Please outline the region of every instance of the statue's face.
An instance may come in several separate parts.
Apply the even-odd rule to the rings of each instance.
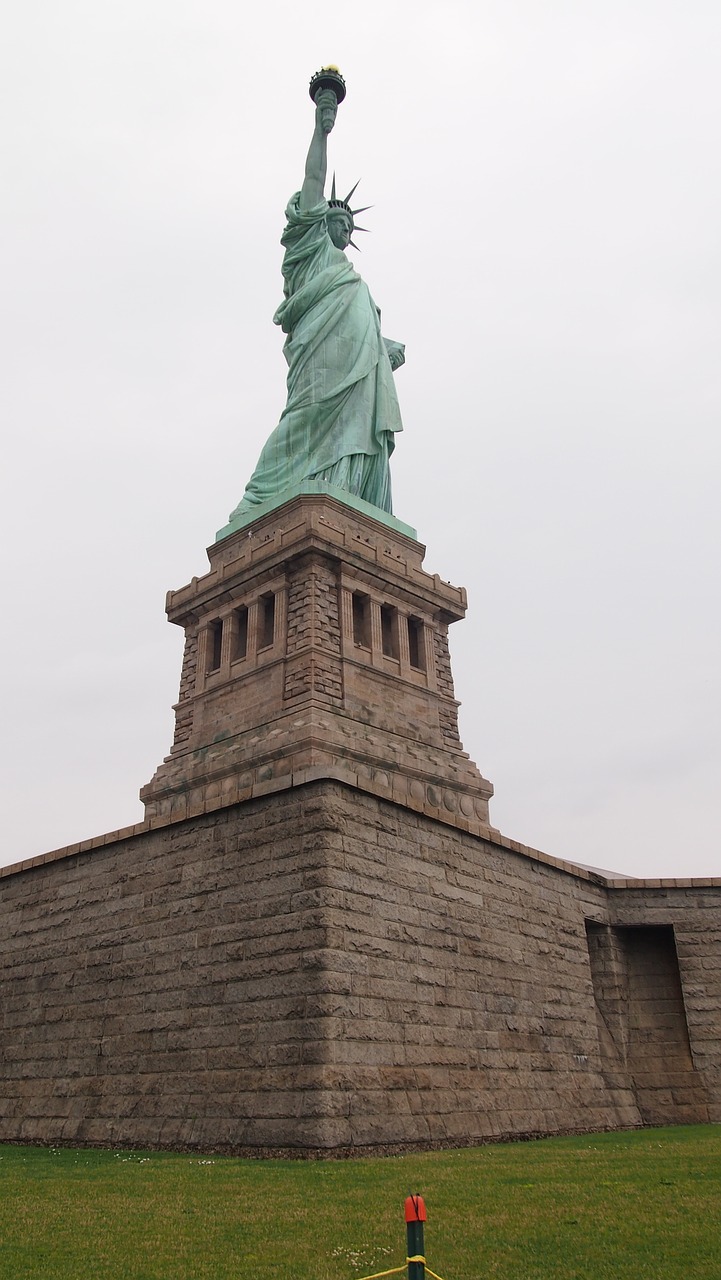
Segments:
[[[350,240],[352,232],[352,224],[346,213],[341,210],[337,211],[330,211],[327,216],[327,223],[328,233],[334,245],[343,251],[346,248]]]

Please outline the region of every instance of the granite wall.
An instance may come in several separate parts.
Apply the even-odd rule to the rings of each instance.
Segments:
[[[147,823],[0,873],[0,1140],[174,1146],[234,1151],[256,1148],[320,1149],[472,1142],[494,1137],[721,1118],[721,883],[609,881],[500,838],[486,840],[332,780],[318,780],[174,823]]]

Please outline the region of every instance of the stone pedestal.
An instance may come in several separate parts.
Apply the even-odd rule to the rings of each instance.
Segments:
[[[172,751],[140,794],[148,817],[179,819],[321,778],[335,779],[481,836],[489,833],[488,802],[493,790],[461,747],[448,646],[448,625],[465,616],[466,593],[423,571],[424,547],[412,538],[325,494],[302,494],[210,547],[210,573],[167,596],[168,619],[185,629],[186,642]]]
[[[383,1151],[655,1123],[721,1122],[721,882],[612,881],[507,839],[487,826],[491,789],[460,746],[447,642],[448,625],[465,614],[465,593],[422,570],[423,547],[407,533],[326,494],[300,494],[242,528],[231,529],[210,549],[210,573],[168,596],[169,619],[186,630],[186,646],[173,749],[143,792],[148,820],[0,871],[0,1140],[269,1153]]]

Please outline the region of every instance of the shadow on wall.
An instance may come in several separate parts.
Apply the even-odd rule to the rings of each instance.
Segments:
[[[602,1060],[608,1085],[617,1089],[631,1086],[642,1122],[652,1125],[708,1122],[708,1097],[693,1064],[673,926],[613,927],[586,920],[586,929]]]

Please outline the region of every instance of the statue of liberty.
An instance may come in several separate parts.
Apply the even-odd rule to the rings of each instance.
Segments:
[[[324,199],[327,165],[327,138],[335,122],[338,103],[345,97],[345,83],[335,68],[325,68],[311,80],[311,94],[316,106],[315,125],[308,153],[303,184],[287,205],[283,245],[284,298],[273,319],[287,335],[284,347],[288,367],[286,408],[265,446],[244,495],[229,519],[247,518],[258,505],[278,498],[285,490],[309,480],[339,488],[391,514],[392,510],[389,464],[395,433],[403,429],[392,374],[404,361],[404,346],[381,337],[380,315],[368,289],[344,253],[358,229],[350,203],[355,187],[344,200],[337,197],[334,177],[330,199]]]

